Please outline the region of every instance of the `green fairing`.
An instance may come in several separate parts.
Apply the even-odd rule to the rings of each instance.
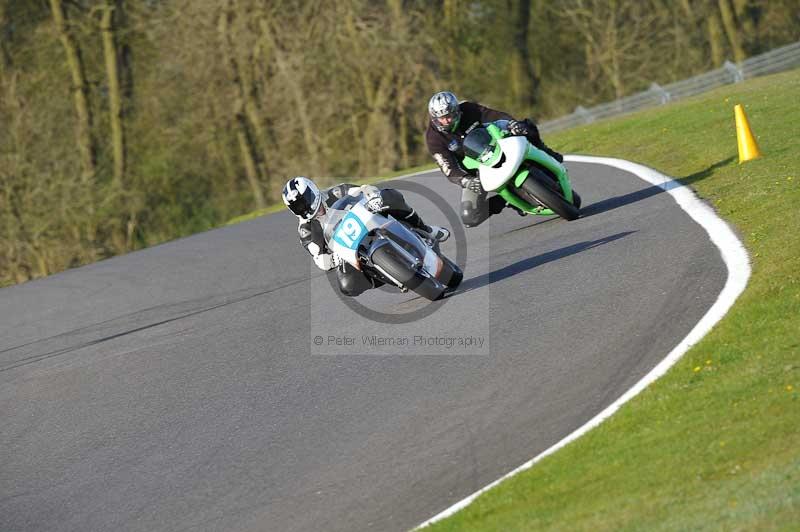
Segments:
[[[496,125],[492,123],[486,124],[486,129],[495,140],[499,140],[503,138],[503,133],[501,129]]]
[[[564,167],[549,155],[530,144],[526,157],[528,159],[538,163],[548,169],[555,174],[558,179],[567,201],[573,204],[573,196],[570,182]],[[521,173],[515,179],[515,186],[520,187],[525,178],[520,179]]]
[[[480,165],[480,163],[476,160],[470,157],[466,156],[465,156],[462,161],[465,168],[468,169],[479,169]]]

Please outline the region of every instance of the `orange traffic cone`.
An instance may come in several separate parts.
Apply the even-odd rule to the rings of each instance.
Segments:
[[[760,157],[761,153],[758,147],[742,105],[738,104],[734,107],[739,158],[739,164]]]

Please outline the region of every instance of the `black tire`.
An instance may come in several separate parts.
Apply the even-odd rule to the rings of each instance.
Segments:
[[[573,204],[576,208],[580,209],[582,202],[582,200],[578,193],[573,189],[572,191],[573,193]]]
[[[576,220],[580,215],[579,208],[567,201],[562,195],[559,185],[544,170],[532,164],[528,178],[523,182],[520,188],[528,195],[552,210],[561,217],[567,220]]]
[[[441,255],[440,256],[444,264],[440,276],[440,281],[447,285],[450,290],[455,289],[460,284],[463,279],[463,273],[459,266],[445,256]]]
[[[419,295],[431,301],[434,301],[442,298],[447,288],[444,284],[433,278],[424,277],[422,274],[417,274],[422,278],[422,282],[412,290]]]
[[[373,252],[371,259],[373,263],[381,268],[407,288],[421,296],[432,301],[441,298],[446,288],[444,284],[418,271],[409,264],[404,257],[400,256],[393,246],[388,244],[380,247]]]
[[[416,271],[407,263],[405,259],[400,257],[397,251],[389,244],[378,247],[373,253],[371,259],[373,263],[385,271],[392,277],[401,283],[405,286],[414,279]]]

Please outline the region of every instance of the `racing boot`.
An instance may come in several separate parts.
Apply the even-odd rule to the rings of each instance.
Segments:
[[[563,163],[563,155],[548,147],[543,141],[540,135],[538,128],[534,128],[534,131],[528,137],[529,141],[536,147],[540,149],[552,157],[560,163]]]
[[[445,228],[431,225],[432,226],[425,226],[429,229],[425,230],[425,232],[430,238],[439,242],[444,242],[449,238],[450,234],[449,230]]]
[[[563,155],[556,151],[543,144],[542,148],[545,152],[556,160],[560,163],[563,163],[564,159]]]
[[[540,149],[552,157],[560,163],[563,163],[564,159],[563,155],[557,152],[546,145],[539,138],[539,143],[535,146]]]
[[[444,242],[449,238],[450,234],[449,230],[438,226],[430,226],[424,223],[419,215],[413,210],[404,220],[406,222],[412,227],[422,233],[429,238],[430,238],[439,242]]]

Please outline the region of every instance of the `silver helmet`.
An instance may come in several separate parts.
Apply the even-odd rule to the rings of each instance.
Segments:
[[[457,97],[452,92],[446,91],[442,91],[433,95],[429,101],[428,110],[432,123],[436,129],[442,132],[451,131],[455,130],[461,117],[461,111]]]
[[[282,193],[282,198],[287,208],[300,218],[306,220],[312,219],[319,211],[322,199],[320,191],[313,181],[305,177],[298,176],[291,179],[285,184]]]

